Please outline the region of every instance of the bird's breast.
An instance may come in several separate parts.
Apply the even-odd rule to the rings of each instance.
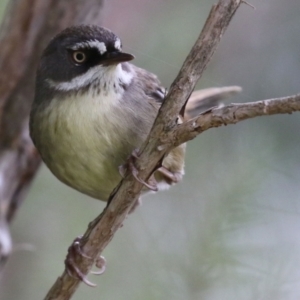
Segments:
[[[118,172],[118,166],[123,163],[134,148],[139,147],[144,137],[138,131],[140,129],[131,124],[132,120],[139,116],[129,115],[134,113],[121,108],[121,102],[113,95],[100,95],[96,97],[90,96],[75,96],[63,99],[53,99],[46,108],[36,112],[33,116],[32,133],[35,143],[43,159],[49,168],[61,181],[78,190],[93,197],[106,201],[110,193],[117,184],[121,178]]]

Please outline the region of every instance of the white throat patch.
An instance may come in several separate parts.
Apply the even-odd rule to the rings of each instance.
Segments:
[[[46,79],[49,85],[57,90],[66,91],[77,91],[90,85],[93,89],[94,88],[98,87],[99,92],[104,91],[116,90],[120,90],[122,85],[129,85],[133,77],[132,73],[123,70],[121,65],[119,63],[118,65],[109,67],[100,65],[90,68],[87,72],[76,77],[69,81],[65,82],[56,82],[50,79]]]

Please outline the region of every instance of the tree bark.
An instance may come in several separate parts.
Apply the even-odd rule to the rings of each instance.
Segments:
[[[0,125],[0,265],[5,261],[11,250],[11,241],[8,229],[8,224],[13,218],[19,206],[23,201],[32,180],[41,162],[40,158],[29,137],[28,120],[30,109],[34,94],[35,72],[41,52],[52,37],[66,27],[80,23],[99,24],[101,20],[101,11],[104,0],[22,0],[11,0],[1,28],[0,43]]]

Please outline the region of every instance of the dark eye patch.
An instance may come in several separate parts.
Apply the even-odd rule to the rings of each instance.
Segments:
[[[70,59],[71,59],[74,64],[73,56],[74,52],[79,52],[77,51],[83,52],[86,56],[86,60],[81,64],[88,68],[92,67],[98,64],[101,60],[102,55],[99,53],[98,49],[92,48],[82,48],[84,49],[72,50],[68,50]]]

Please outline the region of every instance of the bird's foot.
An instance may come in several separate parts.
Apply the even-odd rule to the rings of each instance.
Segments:
[[[119,171],[122,177],[124,177],[125,176],[127,171],[129,170],[131,172],[135,179],[141,183],[147,188],[153,191],[158,191],[158,188],[155,179],[151,179],[147,182],[139,178],[139,173],[135,165],[136,160],[139,159],[139,153],[137,149],[134,149],[132,153],[127,160],[127,162],[119,167]]]
[[[75,239],[70,247],[69,247],[67,256],[65,260],[65,263],[66,271],[70,277],[76,278],[82,281],[89,286],[94,287],[97,285],[93,283],[88,280],[86,276],[78,267],[76,262],[76,258],[79,256],[91,260],[92,258],[88,256],[84,253],[80,247],[81,236]],[[101,270],[97,272],[90,272],[93,274],[97,275],[104,274],[106,262],[103,256],[98,257],[96,260],[95,266]]]
[[[168,169],[166,167],[162,166],[156,171],[160,173],[164,176],[164,177],[167,183],[172,184],[178,183],[182,178],[182,174],[178,172],[172,172]]]

